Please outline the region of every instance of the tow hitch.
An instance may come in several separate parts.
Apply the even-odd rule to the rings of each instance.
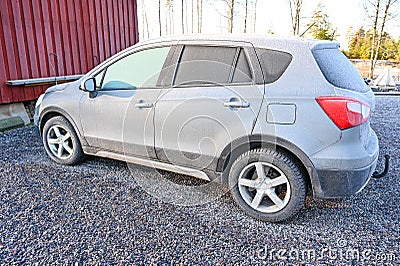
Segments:
[[[390,164],[389,163],[390,156],[388,155],[383,156],[385,157],[385,167],[382,173],[378,173],[377,171],[374,172],[372,176],[374,178],[381,178],[387,175],[387,172],[388,174]]]

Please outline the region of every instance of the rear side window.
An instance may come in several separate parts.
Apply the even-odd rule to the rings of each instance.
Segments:
[[[357,92],[366,92],[370,89],[363,80],[361,76],[351,63],[342,52],[338,49],[320,49],[318,50],[313,50],[313,54],[316,61],[323,74],[328,82],[337,87]]]
[[[272,50],[268,49],[256,48],[256,52],[261,65],[265,83],[272,83],[278,80],[283,74],[286,70],[290,63],[292,59],[292,55],[285,52]]]
[[[174,85],[214,84],[225,84],[229,82],[232,65],[236,56],[237,48],[231,47],[193,46],[185,46],[181,56],[179,66],[176,73]]]

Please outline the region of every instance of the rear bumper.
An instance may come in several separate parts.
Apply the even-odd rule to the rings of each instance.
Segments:
[[[377,162],[377,158],[371,165],[361,169],[349,170],[317,170],[319,181],[320,189],[321,193],[315,197],[322,198],[340,198],[350,196],[355,194],[359,192],[366,186],[372,175],[376,167]]]
[[[313,183],[314,196],[317,198],[340,198],[353,195],[361,191],[367,184],[375,170],[378,161],[379,149],[378,140],[376,134],[371,130],[368,146],[364,147],[361,143],[357,142],[359,135],[357,130],[344,132],[341,140],[330,147],[311,156],[311,161],[313,162],[317,175]]]

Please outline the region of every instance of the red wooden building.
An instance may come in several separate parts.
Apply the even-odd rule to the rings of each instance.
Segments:
[[[61,80],[77,79],[75,75],[84,74],[98,64],[114,54],[138,42],[138,33],[136,0],[0,0],[0,16],[1,20],[0,35],[0,104],[24,102],[36,99],[49,85],[41,85],[47,82],[54,83],[55,77]]]

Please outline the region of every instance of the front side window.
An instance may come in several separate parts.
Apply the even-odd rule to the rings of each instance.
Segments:
[[[107,67],[101,86],[101,90],[136,89],[134,88],[149,87],[156,87],[159,76],[170,49],[169,47],[159,47],[161,48],[156,48],[140,51],[127,56],[119,60],[113,64]]]

